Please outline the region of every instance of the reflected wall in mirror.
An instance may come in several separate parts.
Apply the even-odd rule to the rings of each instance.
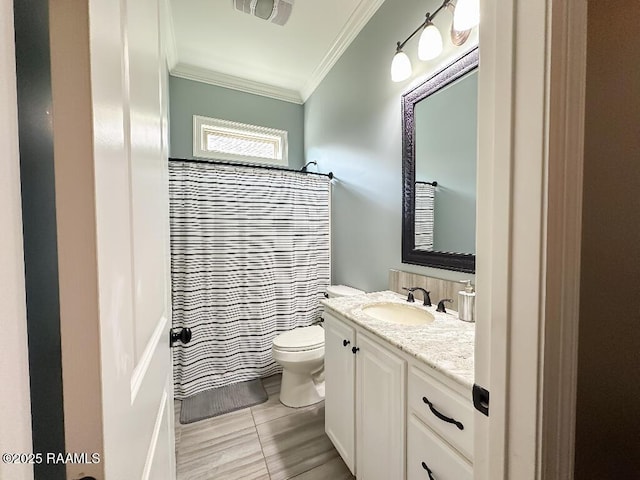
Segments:
[[[471,273],[475,272],[476,190],[477,140],[477,80],[478,52],[477,47],[402,97],[403,125],[403,215],[402,252],[403,262]]]
[[[476,206],[477,100],[477,69],[440,90],[435,94],[417,103],[415,107],[415,194],[416,198],[415,249],[475,254]],[[428,231],[433,239],[431,245],[424,245],[422,231]],[[432,207],[421,216],[420,207]],[[436,187],[430,182],[437,182]]]

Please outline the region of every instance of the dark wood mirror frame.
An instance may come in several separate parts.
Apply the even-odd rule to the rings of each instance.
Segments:
[[[402,262],[405,263],[470,273],[475,273],[475,255],[471,254],[418,250],[415,247],[415,120],[414,113],[416,104],[478,67],[478,48],[476,47],[446,67],[412,90],[404,94],[401,101],[402,113],[402,160],[403,194],[402,247]]]

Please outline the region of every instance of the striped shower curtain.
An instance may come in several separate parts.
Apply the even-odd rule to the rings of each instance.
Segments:
[[[415,249],[429,251],[433,251],[434,229],[434,214],[435,192],[435,187],[429,183],[423,182],[415,182]]]
[[[173,328],[190,327],[194,336],[189,344],[174,348],[174,381],[176,398],[183,398],[205,390],[277,373],[281,368],[272,359],[271,347],[274,336],[296,327],[310,325],[319,319],[321,298],[330,280],[330,182],[328,177],[238,166],[170,161],[170,209]]]

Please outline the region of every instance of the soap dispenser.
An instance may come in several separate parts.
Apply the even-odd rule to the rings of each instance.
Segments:
[[[470,280],[464,280],[459,283],[466,283],[465,289],[458,292],[458,318],[463,321],[468,322],[475,322],[475,298],[476,294]]]

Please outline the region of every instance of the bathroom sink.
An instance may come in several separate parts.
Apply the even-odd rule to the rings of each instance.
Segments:
[[[419,325],[428,324],[434,321],[434,316],[426,310],[410,305],[388,302],[366,305],[362,310],[365,314],[375,319],[405,325]]]

